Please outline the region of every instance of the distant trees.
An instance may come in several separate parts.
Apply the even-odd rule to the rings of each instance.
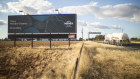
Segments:
[[[82,41],[84,39],[80,37],[79,40],[80,41]]]
[[[105,37],[105,35],[96,35],[95,38],[88,38],[88,40],[93,41],[103,41]]]
[[[134,41],[140,41],[140,38],[132,38],[129,40]]]
[[[6,38],[2,39],[4,38],[0,39],[0,41],[9,41],[11,39]]]
[[[105,37],[105,35],[96,35],[94,40],[96,40],[103,41]]]

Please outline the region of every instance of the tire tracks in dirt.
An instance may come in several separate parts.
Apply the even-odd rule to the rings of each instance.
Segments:
[[[79,66],[80,59],[82,51],[84,46],[84,42],[83,41],[82,47],[81,47],[79,55],[76,60],[74,71],[73,79],[76,79],[77,73]]]

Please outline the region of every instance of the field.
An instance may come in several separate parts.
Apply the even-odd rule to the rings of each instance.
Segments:
[[[134,49],[130,47],[126,47],[110,45],[99,43],[89,41],[85,41],[80,56],[80,52],[83,42],[77,41],[71,41],[71,47],[68,46],[68,41],[52,41],[52,47],[50,50],[49,46],[49,42],[45,41],[35,41],[34,44],[34,48],[31,48],[30,41],[22,42],[18,41],[17,43],[17,47],[13,47],[13,42],[9,41],[7,42],[0,42],[0,78],[4,79],[8,78],[12,79],[140,79],[140,49]],[[79,60],[77,63],[77,59]],[[76,70],[77,68],[77,72],[75,72]],[[74,77],[75,74],[75,78]]]

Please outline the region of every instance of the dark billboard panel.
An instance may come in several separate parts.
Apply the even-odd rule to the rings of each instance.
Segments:
[[[9,33],[8,38],[52,38],[56,39],[59,38],[59,39],[63,38],[61,39],[66,38],[71,38],[69,37],[73,35],[73,38],[70,39],[76,39],[76,34],[28,34],[24,33],[26,34],[10,34]]]
[[[77,31],[77,18],[76,14],[52,14],[48,15],[14,15],[8,16],[8,36],[11,35],[25,34],[26,35],[30,33],[37,34],[41,35],[39,34],[56,33],[75,33],[76,35]]]

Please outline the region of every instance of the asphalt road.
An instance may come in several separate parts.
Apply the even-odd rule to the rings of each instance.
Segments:
[[[137,49],[140,49],[140,44],[138,43],[131,43],[128,45],[124,47],[129,47]]]

